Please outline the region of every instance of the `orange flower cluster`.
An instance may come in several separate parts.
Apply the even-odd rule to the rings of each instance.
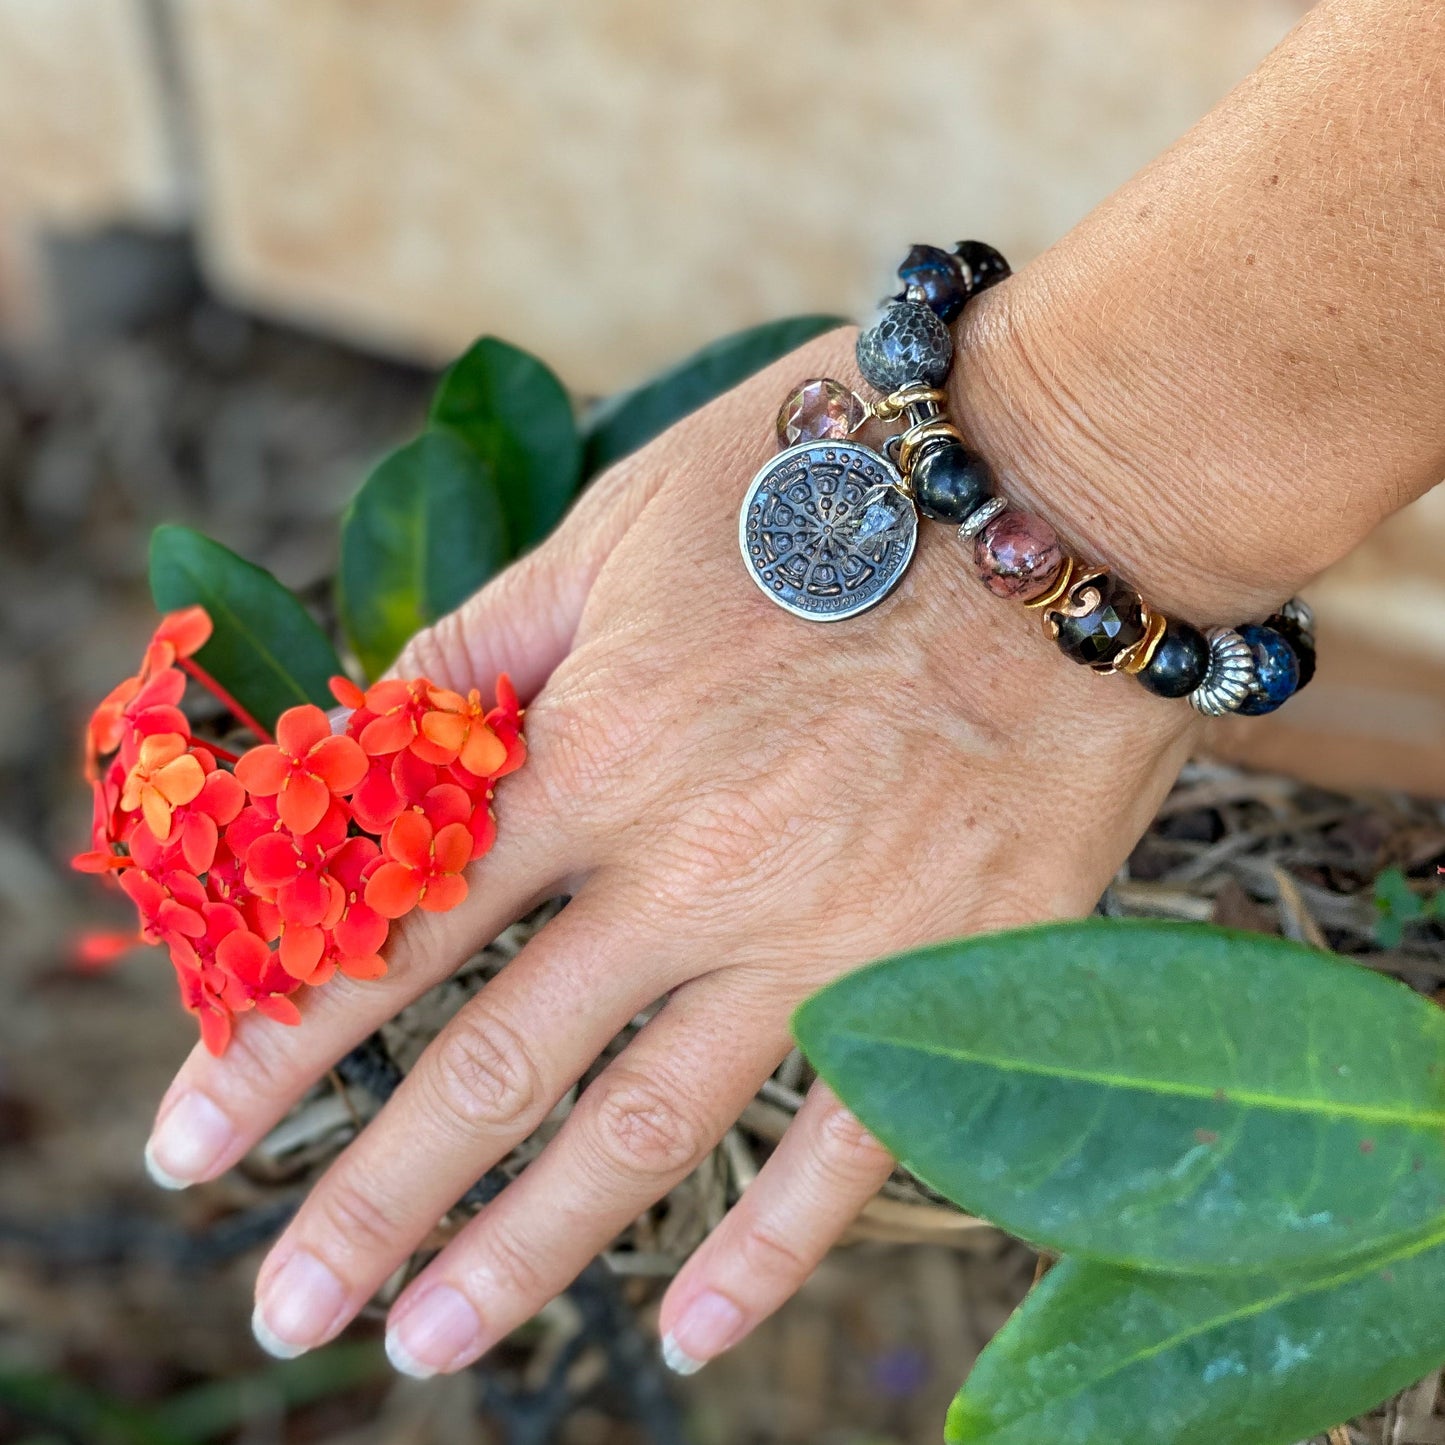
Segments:
[[[206,1047],[219,1055],[229,1042],[235,1014],[254,1008],[288,1025],[299,1022],[296,990],[322,984],[336,974],[373,979],[386,971],[381,954],[392,922],[415,908],[441,912],[457,905],[468,893],[463,869],[490,848],[496,833],[491,803],[496,782],[526,758],[517,698],[505,675],[497,682],[497,705],[487,710],[475,690],[465,697],[420,679],[380,681],[364,691],[345,678],[332,679],[332,692],[346,713],[336,729],[319,706],[287,709],[270,737],[194,660],[212,631],[206,611],[194,607],[162,619],[137,674],[123,682],[96,708],[87,732],[86,771],[94,792],[92,847],[73,861],[78,870],[115,876],[140,913],[139,941],[168,947],[185,1007],[197,1017]],[[207,689],[263,740],[240,755],[195,737],[181,704],[189,677]]]

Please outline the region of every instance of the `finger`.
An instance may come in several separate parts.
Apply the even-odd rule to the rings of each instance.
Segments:
[[[688,1174],[715,1145],[760,1084],[787,1052],[786,1029],[741,1026],[752,1014],[734,987],[709,978],[684,988],[586,1092],[559,1134],[530,1168],[461,1232],[392,1308],[387,1337],[387,1353],[398,1370],[420,1378],[460,1368],[488,1349],[559,1293],[620,1230]]]
[[[795,1293],[892,1172],[893,1159],[824,1085],[816,1084],[772,1157],[720,1226],[704,1242],[675,1279],[663,1301],[660,1322],[665,1362],[677,1373],[688,1374],[735,1345]]]
[[[337,975],[324,988],[306,991],[300,1026],[287,1027],[252,1011],[239,1017],[229,1048],[218,1059],[197,1045],[162,1100],[144,1158],[152,1178],[165,1188],[180,1188],[215,1177],[234,1165],[338,1059],[538,902],[563,890],[559,881],[587,867],[588,836],[580,826],[573,832],[548,804],[535,757],[529,766],[505,780],[498,794],[498,839],[490,852],[467,872],[470,885],[466,900],[448,913],[413,912],[394,925],[385,951],[390,965],[383,979],[359,982]]]
[[[646,912],[643,898],[600,874],[440,1032],[383,1111],[326,1172],[263,1265],[257,1281],[256,1338],[274,1354],[290,1357],[335,1335],[421,1242],[472,1183],[540,1125],[559,1099],[631,1018],[668,988],[676,969],[669,936],[637,925]]]
[[[556,532],[538,548],[511,565],[457,609],[414,637],[389,671],[401,677],[423,676],[441,686],[463,691],[473,686],[489,687],[500,672],[508,673],[524,702],[532,699],[571,648],[586,599],[605,561],[660,484],[662,472],[622,465],[589,488]]]

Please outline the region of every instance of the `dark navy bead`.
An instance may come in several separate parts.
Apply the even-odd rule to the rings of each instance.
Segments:
[[[959,259],[941,248],[925,245],[914,245],[896,273],[905,287],[916,286],[922,291],[925,302],[944,323],[952,322],[961,312],[970,294],[969,280]]]
[[[875,322],[860,333],[855,347],[860,371],[871,386],[886,394],[917,381],[933,387],[941,386],[947,377],[953,354],[952,339],[947,327],[925,303],[905,300],[888,304]]]
[[[1249,696],[1237,710],[1241,715],[1260,715],[1274,711],[1299,689],[1299,659],[1286,637],[1271,627],[1258,624],[1244,624],[1235,629],[1249,646],[1255,658],[1257,681]]]
[[[1142,604],[1138,594],[1108,574],[1085,587],[1093,587],[1101,593],[1101,602],[1082,616],[1072,617],[1056,612],[1049,613],[1058,624],[1057,644],[1073,660],[1097,669],[1109,666],[1123,650],[1139,640],[1144,632]]]
[[[1000,252],[985,243],[973,239],[957,243],[955,253],[963,263],[968,273],[970,286],[970,295],[975,295],[1011,275],[1011,268]]]
[[[1299,666],[1299,679],[1295,692],[1301,691],[1312,680],[1316,669],[1316,646],[1312,634],[1293,619],[1277,613],[1266,619],[1265,626],[1277,632],[1285,638],[1295,653]]]
[[[942,522],[961,523],[990,497],[993,481],[987,462],[956,442],[943,442],[927,449],[913,466],[910,475],[915,500],[925,516]]]
[[[1169,620],[1149,662],[1137,675],[1139,683],[1152,693],[1165,698],[1179,698],[1189,695],[1204,679],[1209,668],[1210,649],[1208,640],[1200,630],[1185,622]]]

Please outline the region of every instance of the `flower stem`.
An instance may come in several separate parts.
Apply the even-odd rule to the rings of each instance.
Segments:
[[[179,664],[183,670],[227,708],[241,724],[250,730],[264,743],[270,743],[274,741],[269,731],[265,728],[228,692],[192,658],[181,658]]]
[[[205,741],[204,746],[220,760],[235,765],[240,759],[239,755],[212,741]]]

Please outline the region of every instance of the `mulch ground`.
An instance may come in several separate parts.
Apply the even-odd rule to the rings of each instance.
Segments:
[[[417,424],[429,378],[231,314],[203,299],[158,323],[121,335],[85,337],[48,357],[0,363],[0,1169],[0,1441],[168,1442],[210,1440],[446,1445],[475,1441],[859,1445],[938,1440],[947,1401],[973,1358],[1029,1288],[1033,1255],[992,1230],[968,1227],[917,1183],[898,1175],[804,1292],[744,1346],[685,1384],[668,1380],[656,1365],[651,1316],[665,1279],[735,1198],[772,1149],[808,1082],[800,1060],[787,1061],[703,1168],[619,1239],[605,1260],[480,1371],[427,1386],[394,1379],[380,1359],[373,1321],[336,1348],[283,1367],[266,1362],[249,1340],[249,1282],[261,1250],[313,1176],[377,1107],[440,1022],[513,953],[536,920],[525,922],[408,1012],[303,1105],[233,1177],[183,1196],[162,1196],[144,1180],[139,1159],[152,1107],[193,1037],[162,959],[143,953],[100,975],[78,970],[71,945],[80,927],[125,925],[125,910],[62,864],[84,839],[87,816],[73,742],[86,710],[136,657],[152,621],[143,578],[146,533],[157,518],[194,521],[324,605],[338,510],[373,457]],[[1445,853],[1445,807],[1389,794],[1347,796],[1204,763],[1191,765],[1102,904],[1106,911],[1221,922],[1327,946],[1433,994],[1445,984],[1445,934],[1435,921],[1410,922],[1382,943],[1373,880],[1393,866],[1424,883]],[[1443,1445],[1438,1375],[1333,1439],[1330,1445]],[[529,1144],[480,1182],[438,1239],[506,1182],[560,1123],[570,1099]]]

